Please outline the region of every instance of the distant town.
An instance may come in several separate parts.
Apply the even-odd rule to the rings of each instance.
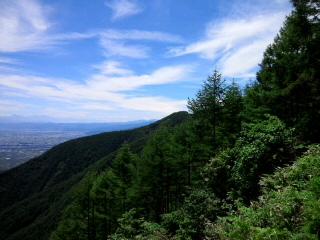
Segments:
[[[0,172],[4,171],[19,165],[35,157],[40,155],[54,146],[63,142],[76,138],[95,134],[105,132],[131,129],[146,125],[154,121],[155,120],[146,120],[127,122],[103,123],[33,123],[11,122],[3,122],[0,117]]]
[[[28,160],[40,155],[51,148],[53,146],[71,139],[86,135],[82,132],[49,132],[41,131],[43,132],[27,131],[18,132],[14,131],[0,131],[0,171],[6,170],[14,167],[23,163]]]

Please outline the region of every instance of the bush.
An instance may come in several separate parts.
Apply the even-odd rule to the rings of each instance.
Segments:
[[[133,209],[121,215],[122,216],[118,221],[119,226],[114,234],[113,234],[107,239],[112,240],[130,240],[134,239],[139,240],[158,240],[167,239],[165,236],[165,230],[158,224],[145,221],[145,219],[139,216],[138,212],[134,209]]]
[[[225,213],[228,206],[222,201],[215,197],[215,195],[209,191],[205,190],[193,190],[189,196],[185,200],[184,204],[179,210],[163,215],[162,226],[172,235],[174,235],[174,239],[188,240],[189,239],[203,239],[203,230],[205,229],[205,225],[207,221],[212,221],[216,220],[217,216]]]
[[[210,189],[220,198],[226,198],[230,192],[233,200],[241,199],[248,203],[251,200],[256,198],[260,194],[258,182],[263,174],[272,173],[276,167],[283,166],[295,160],[295,155],[293,145],[294,140],[292,130],[288,130],[285,126],[277,117],[266,115],[266,119],[257,123],[252,123],[244,125],[240,137],[233,148],[225,150],[207,164],[204,168],[202,174]]]
[[[301,157],[294,165],[278,170],[275,174],[264,177],[259,184],[263,187],[263,193],[257,202],[251,203],[250,207],[241,207],[235,212],[229,216],[221,218],[215,223],[208,224],[206,228],[206,234],[208,239],[292,239],[318,239],[320,230],[320,203],[319,199],[320,195],[320,146],[312,146],[305,156]]]

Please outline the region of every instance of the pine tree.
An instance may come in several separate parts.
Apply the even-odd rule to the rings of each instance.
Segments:
[[[142,156],[138,164],[138,184],[136,188],[138,193],[139,206],[145,209],[146,215],[152,219],[159,220],[160,215],[164,213],[169,212],[172,207],[172,203],[174,202],[174,197],[176,182],[175,160],[173,156],[172,141],[172,135],[168,129],[162,129],[157,132],[148,142],[144,148]]]
[[[233,81],[231,85],[227,87],[225,91],[225,95],[223,100],[222,117],[222,130],[224,134],[225,145],[232,146],[234,143],[241,128],[242,117],[241,114],[243,110],[243,99],[241,91],[239,86]]]
[[[112,171],[114,176],[115,176],[116,187],[115,192],[116,190],[116,195],[118,199],[121,203],[121,207],[123,212],[127,210],[128,210],[127,201],[128,203],[128,191],[131,185],[134,178],[135,172],[136,157],[130,150],[130,148],[128,144],[124,144],[118,151],[117,155],[114,161],[113,162],[111,170]]]
[[[319,141],[320,132],[317,127],[320,120],[320,51],[319,47],[320,43],[319,1],[307,0],[292,1],[295,8],[293,12],[287,19],[279,34],[272,45],[266,49],[261,66],[261,70],[257,73],[258,85],[256,89],[259,93],[262,99],[259,103],[269,108],[271,113],[278,116],[290,126],[295,127],[301,138],[310,141]]]
[[[207,143],[208,146],[211,146],[211,153],[212,155],[219,145],[218,140],[219,140],[218,133],[218,126],[221,121],[221,112],[223,99],[225,91],[224,81],[220,73],[215,70],[213,74],[205,81],[203,86],[201,90],[196,95],[195,99],[189,99],[188,104],[188,108],[192,114],[195,121],[199,130],[199,134],[202,135],[202,141]]]

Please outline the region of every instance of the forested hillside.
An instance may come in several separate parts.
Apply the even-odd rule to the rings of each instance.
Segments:
[[[178,113],[150,126],[134,130],[99,135],[68,142],[53,149],[44,155],[18,168],[0,175],[2,220],[0,226],[2,239],[98,240],[161,239],[315,239],[320,239],[320,150],[317,144],[320,140],[320,21],[320,2],[316,0],[291,0],[294,8],[274,42],[266,50],[257,75],[257,81],[243,89],[234,82],[226,81],[218,71],[214,71],[203,84],[197,95],[188,101],[189,113]]]
[[[124,143],[131,143],[134,151],[139,151],[152,133],[157,129],[163,126],[173,126],[178,125],[185,121],[188,117],[187,112],[178,112],[148,126],[133,130],[105,133],[88,137],[72,140],[57,146],[41,156],[31,160],[21,166],[5,172],[0,175],[0,239],[48,239],[51,231],[55,228],[62,211],[71,200],[70,195],[70,191],[76,186],[91,168],[94,171],[101,171],[110,165],[116,150]]]

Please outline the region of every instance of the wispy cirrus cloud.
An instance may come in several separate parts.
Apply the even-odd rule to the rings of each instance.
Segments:
[[[105,38],[101,38],[100,41],[102,47],[103,47],[105,55],[110,56],[118,56],[134,58],[141,59],[146,58],[150,55],[149,54],[150,49],[144,45],[128,44],[124,42],[110,40]]]
[[[133,0],[107,0],[105,3],[106,6],[112,10],[112,19],[115,20],[123,19],[124,18],[138,14],[141,12],[142,12],[142,8]]]
[[[128,30],[124,30],[108,29],[104,31],[103,30],[102,36],[103,38],[113,40],[140,40],[155,41],[173,43],[180,43],[183,41],[181,37],[177,35],[158,31],[147,31],[134,29]]]
[[[27,98],[36,98],[43,101],[48,101],[61,102],[67,106],[72,105],[74,109],[86,111],[96,111],[97,109],[112,110],[116,110],[123,109],[127,111],[138,111],[153,112],[158,116],[162,116],[185,108],[185,101],[172,99],[161,96],[136,96],[131,91],[147,86],[168,84],[182,81],[192,72],[192,66],[184,65],[169,66],[160,68],[148,74],[139,75],[135,74],[130,70],[125,68],[118,62],[110,61],[112,62],[104,62],[98,67],[98,72],[87,79],[83,82],[77,82],[67,79],[58,79],[46,78],[30,75],[4,74],[0,75],[0,89],[4,90],[8,93],[10,92],[17,93]]]
[[[0,55],[0,64],[11,64],[9,65],[13,64],[17,64],[18,62],[17,60],[9,57],[1,57]]]
[[[264,50],[271,43],[281,27],[287,13],[288,12],[278,12],[251,16],[240,19],[236,18],[220,20],[217,22],[212,22],[208,24],[204,38],[185,46],[171,48],[168,55],[176,57],[193,54],[197,54],[202,58],[215,61],[225,76],[232,77],[237,77],[252,76],[254,68],[256,68],[259,62],[261,61]]]
[[[98,70],[100,74],[107,76],[124,76],[133,75],[133,71],[129,69],[123,67],[121,63],[117,61],[107,60],[106,60],[99,64],[95,65],[94,64],[94,68]]]
[[[13,100],[1,99],[0,97],[0,116],[12,115],[13,114],[18,111],[27,107],[29,106],[25,104]]]
[[[181,37],[172,34],[156,31],[146,31],[134,29],[130,30],[103,29],[93,30],[86,32],[78,32],[56,33],[52,32],[53,23],[50,18],[50,8],[35,0],[5,0],[0,3],[0,52],[8,53],[32,51],[30,52],[49,50],[53,47],[68,42],[76,40],[81,40],[93,38],[98,38],[105,52],[109,56],[121,56],[135,58],[146,58],[149,54],[149,48],[143,45],[128,43],[128,41],[139,41],[141,40],[167,42],[181,42]],[[125,14],[133,13],[133,2],[125,1],[108,1],[110,6],[114,6],[116,16],[128,16]],[[128,11],[118,9],[120,6]]]
[[[84,32],[69,32],[61,33],[53,32],[52,28],[55,24],[51,19],[51,15],[52,9],[37,0],[5,0],[0,2],[0,52],[8,53],[25,52],[47,51],[64,43],[78,40],[82,40],[95,38],[100,39],[100,42],[106,54],[110,56],[121,56],[135,58],[144,58],[148,57],[149,48],[144,45],[127,43],[130,41],[152,41],[176,43],[182,41],[181,37],[176,35],[157,31],[146,31],[135,29],[128,30],[106,29],[101,29],[91,30]],[[107,1],[107,4],[114,7],[116,16],[127,17],[129,13],[132,14],[137,6],[133,2],[125,0],[119,0],[115,1]]]
[[[52,77],[41,77],[23,72],[23,69],[17,69],[10,67],[18,62],[11,57],[0,57],[0,91],[5,94],[6,102],[0,102],[0,109],[9,108],[13,111],[4,113],[18,112],[23,110],[22,105],[17,105],[15,101],[11,102],[7,99],[27,99],[27,101],[41,102],[47,105],[40,109],[32,104],[28,106],[28,111],[34,109],[42,114],[58,116],[65,119],[73,116],[74,119],[88,119],[100,114],[99,111],[103,112],[100,119],[108,119],[108,112],[113,113],[115,117],[123,110],[136,118],[150,118],[161,117],[169,113],[179,110],[184,109],[185,101],[173,99],[162,96],[135,95],[132,91],[148,86],[174,83],[183,80],[190,72],[190,66],[178,65],[156,69],[148,74],[135,74],[133,70],[125,67],[119,62],[112,60],[106,60],[94,66],[96,72],[86,79],[79,81],[68,79],[60,79]],[[149,57],[150,48],[145,45],[145,41],[152,41],[168,43],[182,43],[182,38],[176,35],[158,31],[104,29],[91,30],[87,32],[71,32],[59,33],[53,32],[54,23],[50,19],[50,9],[45,6],[37,0],[17,0],[11,1],[7,0],[0,3],[0,51],[9,54],[20,52],[31,52],[46,51],[67,42],[94,38],[99,40],[101,50],[107,57],[118,56],[143,59]],[[115,19],[131,15],[127,12],[117,13]],[[127,121],[126,116],[124,114],[123,119]]]
[[[13,1],[5,0],[0,2],[0,52],[15,52],[29,50],[37,50],[41,48],[47,43],[42,40],[46,37],[47,32],[51,26],[50,22],[46,15],[49,10],[34,0],[27,0]]]
[[[8,53],[23,52],[34,52],[48,50],[55,46],[67,41],[74,40],[78,40],[96,37],[99,32],[78,33],[74,32],[68,33],[53,33],[52,29],[55,24],[50,18],[52,10],[53,9],[36,0],[4,0],[0,2],[0,52]]]
[[[144,45],[132,43],[134,41],[150,41],[170,43],[182,43],[182,38],[176,35],[157,31],[146,31],[133,29],[131,30],[123,30],[107,29],[99,33],[100,37],[100,43],[104,50],[106,55],[111,56],[118,56],[134,58],[141,59],[149,57],[150,48]]]
[[[0,56],[0,72],[13,72],[17,71],[17,65],[21,64],[20,63],[19,61],[11,57],[8,57]]]
[[[256,74],[254,70],[258,65],[263,57],[263,53],[268,45],[273,42],[273,36],[260,39],[247,44],[244,46],[235,50],[228,54],[219,61],[220,65],[221,72],[226,76],[230,77],[247,78],[253,78]]]
[[[192,65],[177,65],[175,66],[168,66],[159,68],[149,74],[137,75],[134,74],[118,76],[113,76],[102,74],[97,74],[88,79],[87,84],[92,88],[113,92],[117,92],[130,91],[146,86],[159,85],[168,84],[178,82],[183,80],[189,75],[192,70]],[[126,69],[122,69],[123,72]]]

